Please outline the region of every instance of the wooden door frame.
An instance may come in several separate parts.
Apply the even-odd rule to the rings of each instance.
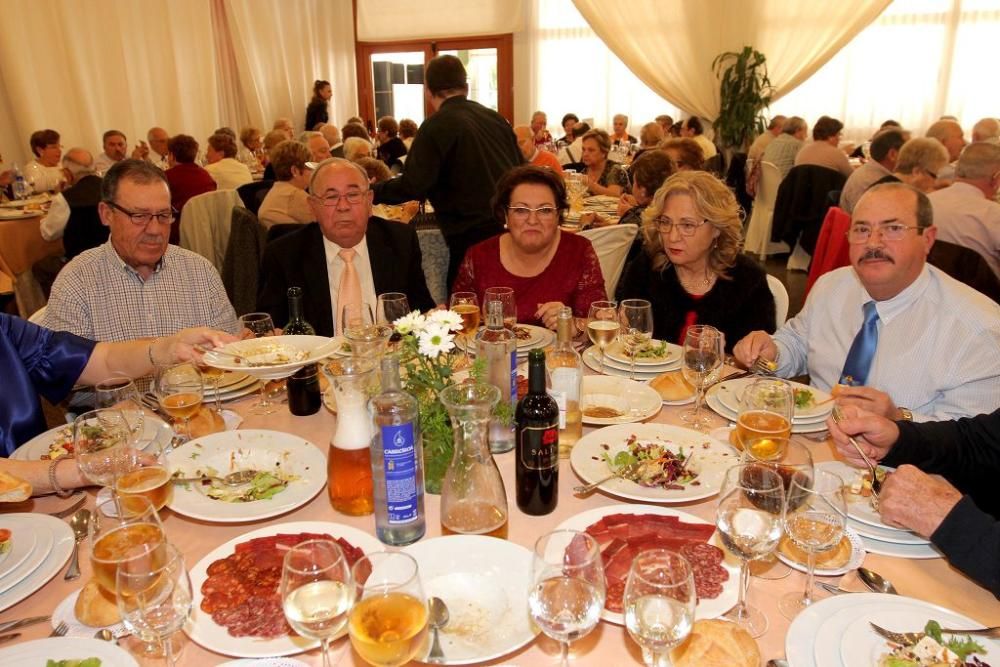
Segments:
[[[425,64],[442,50],[462,50],[480,48],[497,48],[497,60],[498,112],[513,124],[513,34],[505,34],[474,37],[392,41],[388,42],[356,42],[356,66],[359,113],[371,130],[375,126],[374,96],[370,62],[372,54],[391,52],[423,52]],[[433,109],[425,98],[425,118],[432,113]]]

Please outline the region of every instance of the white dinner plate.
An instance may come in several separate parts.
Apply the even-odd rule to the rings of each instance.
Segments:
[[[39,537],[33,553],[18,568],[24,568],[35,561],[34,553],[39,552],[44,556],[39,563],[30,567],[27,576],[21,577],[16,569],[8,576],[19,578],[18,582],[6,588],[0,596],[0,611],[5,610],[36,592],[61,570],[68,560],[74,543],[72,530],[66,522],[44,514],[33,513],[9,515],[28,518]]]
[[[597,346],[591,346],[584,350],[581,355],[582,359],[586,365],[597,373],[601,373],[601,365]],[[620,364],[611,360],[606,358],[604,366],[604,374],[610,376],[629,378],[631,372],[626,365],[624,368],[619,368]],[[649,371],[640,370],[637,366],[635,373],[635,379],[640,381],[653,379],[665,370],[673,370],[669,368],[661,370]]]
[[[319,641],[296,635],[287,635],[271,639],[231,636],[226,628],[215,623],[210,614],[201,610],[200,606],[202,599],[201,587],[208,578],[207,569],[214,562],[232,555],[237,545],[255,538],[283,534],[313,533],[330,535],[334,538],[342,538],[367,554],[384,550],[384,545],[367,533],[352,527],[330,522],[306,521],[272,525],[254,530],[232,539],[213,550],[189,570],[193,594],[192,612],[184,629],[191,639],[208,650],[225,655],[242,658],[255,658],[278,657],[296,654],[319,647]]]
[[[743,392],[757,377],[745,377],[734,380],[721,382],[717,385],[719,401],[731,412],[738,414],[740,409]],[[793,417],[793,423],[813,423],[823,421],[831,414],[834,402],[829,402],[822,405],[816,405],[802,409],[796,408]],[[812,392],[814,396],[814,401],[818,403],[829,399],[830,395],[814,387],[796,382],[788,381],[794,390],[807,390]]]
[[[528,351],[541,347],[546,347],[552,344],[556,338],[556,333],[546,328],[533,325],[521,324],[517,324],[516,328],[522,330],[526,337],[519,337],[517,341],[517,349],[518,355],[526,355]],[[456,345],[459,349],[464,351],[466,346],[466,340],[464,336],[458,335],[455,340]],[[474,337],[469,342],[469,351],[474,353],[476,349],[476,341]]]
[[[589,375],[583,378],[580,403],[583,423],[591,425],[604,425],[621,424],[642,421],[655,415],[662,409],[662,400],[658,392],[643,383],[615,377]],[[588,416],[587,411],[590,406],[600,406],[617,409],[622,416],[605,418]]]
[[[884,531],[902,533],[900,534],[912,533],[908,530],[888,525],[882,521],[880,515],[872,506],[870,497],[865,497],[858,494],[845,493],[848,517],[858,522],[869,525]],[[820,468],[838,475],[843,479],[846,485],[850,486],[853,480],[863,473],[862,469],[850,466],[842,461],[828,461],[816,465]]]
[[[0,555],[0,584],[5,583],[9,575],[19,566],[34,552],[38,539],[36,532],[30,521],[22,516],[7,514],[0,516],[0,529],[7,529],[11,531],[10,548],[5,554]]]
[[[442,664],[457,665],[478,663],[494,659],[512,652],[532,641],[538,631],[531,624],[528,609],[528,597],[531,581],[532,551],[520,545],[492,537],[469,535],[453,535],[422,540],[401,549],[417,560],[425,595],[441,598],[448,607],[450,616],[448,624],[440,630],[440,643],[446,659]]]
[[[0,664],[15,665],[22,667],[44,667],[48,660],[64,660],[98,658],[101,662],[102,667],[138,667],[139,663],[126,651],[112,642],[89,638],[50,637],[16,644],[0,650]]]
[[[300,478],[289,482],[286,488],[269,499],[238,503],[225,502],[208,497],[201,489],[199,483],[176,484],[168,507],[178,514],[208,521],[226,523],[259,520],[286,513],[308,502],[327,485],[326,456],[314,444],[288,433],[265,430],[237,430],[212,434],[188,442],[173,450],[167,457],[172,475],[179,470],[184,477],[196,476],[211,468],[220,476],[241,470],[251,469],[263,471],[281,470]]]
[[[856,613],[854,620],[846,627],[838,642],[840,655],[843,665],[877,665],[879,656],[889,650],[885,639],[878,635],[868,623],[874,623],[886,629],[896,631],[921,631],[929,620],[935,620],[943,627],[962,628],[983,627],[982,623],[942,607],[919,600],[901,596],[886,596],[884,600],[855,609]],[[975,639],[987,652],[974,655],[987,664],[1000,664],[1000,642],[978,635]],[[817,645],[817,651],[823,648]]]
[[[43,204],[51,200],[52,197],[47,193],[42,193],[40,194],[33,195],[20,200],[13,200],[5,202],[0,202],[0,208],[20,208],[30,204]]]
[[[39,210],[29,210],[18,208],[2,208],[0,211],[0,220],[6,220],[23,219],[43,216],[46,212]]]
[[[308,664],[294,658],[284,657],[278,658],[240,659],[220,663],[217,667],[309,667]]]
[[[665,445],[676,454],[682,447],[685,454],[693,453],[690,469],[698,473],[698,477],[681,490],[666,489],[659,487],[645,487],[629,480],[615,478],[602,483],[598,488],[614,496],[653,503],[672,503],[694,501],[712,496],[719,492],[726,470],[739,462],[739,454],[730,446],[702,433],[681,427],[663,424],[640,424],[610,425],[589,433],[579,440],[572,449],[570,461],[574,470],[584,483],[592,483],[606,477],[611,471],[603,456],[605,452],[613,458],[617,453],[626,449],[626,441],[634,435],[642,442],[654,442]]]
[[[642,373],[646,375],[659,374],[667,371],[680,370],[682,365],[679,357],[665,364],[647,365],[636,364],[636,374]],[[605,367],[622,371],[631,371],[631,367],[629,361],[620,361],[609,356],[605,356]],[[599,348],[591,345],[589,349],[594,349],[595,360],[599,363],[600,359],[598,353]]]
[[[260,379],[272,380],[288,377],[306,365],[318,362],[336,353],[340,347],[336,339],[321,336],[299,335],[284,335],[243,340],[227,344],[216,350],[211,350],[202,355],[205,364],[228,371],[246,373]],[[241,355],[252,362],[268,364],[264,366],[248,366],[244,363],[237,363],[237,359],[224,353],[226,352]]]
[[[857,611],[853,606],[846,609],[841,609],[820,623],[814,639],[813,657],[816,667],[844,667],[840,658],[840,652],[837,647],[846,629],[857,617]]]
[[[673,365],[679,365],[682,359],[683,350],[681,346],[667,342],[665,356],[651,359],[642,358],[636,359],[636,366],[660,368]],[[631,362],[621,341],[615,340],[605,348],[605,353],[608,358],[628,366]],[[664,342],[654,339],[648,343],[652,346],[657,346]]]
[[[556,529],[568,529],[582,531],[606,516],[616,514],[675,516],[687,523],[702,525],[712,524],[696,516],[677,509],[648,505],[623,504],[599,507],[582,512],[562,522]],[[739,568],[729,564],[723,559],[722,566],[730,576],[723,585],[723,592],[714,599],[700,600],[696,608],[696,619],[711,619],[722,615],[736,604],[738,598]],[[623,614],[603,609],[602,614],[603,619],[619,625],[625,624]],[[708,542],[713,544],[717,542],[715,533]]]
[[[227,402],[259,392],[261,385],[261,381],[251,377],[249,382],[245,384],[242,383],[233,388],[220,392],[219,399],[222,402]],[[204,395],[204,403],[211,405],[215,400],[215,396],[212,392]]]
[[[847,520],[847,525],[853,529],[858,535],[873,540],[898,544],[919,545],[929,545],[931,541],[911,531],[902,531],[894,529],[889,530],[856,521],[848,517]]]
[[[817,567],[814,572],[818,576],[839,576],[857,568],[863,563],[866,553],[864,544],[860,536],[848,526],[844,532],[851,545],[851,554],[848,560],[843,566],[836,568],[823,568]],[[774,552],[780,560],[790,567],[804,573],[808,571],[806,565],[787,557],[779,549]]]
[[[719,399],[719,385],[714,385],[706,392],[704,402],[707,406],[721,416],[735,423],[738,418],[738,413],[729,410]],[[818,433],[827,431],[825,420],[809,423],[796,422],[793,420],[791,432],[797,434]]]
[[[72,423],[64,426],[56,427],[36,436],[19,447],[11,454],[10,458],[18,460],[38,460],[48,454],[50,444],[65,433],[72,438]],[[171,426],[149,410],[143,409],[143,433],[140,442],[147,442],[152,441],[161,448],[168,448],[175,434]]]
[[[919,560],[941,558],[945,556],[931,544],[901,544],[881,541],[862,536],[860,537],[868,553],[892,556],[900,558]]]
[[[31,550],[0,582],[0,604],[3,604],[3,593],[13,588],[32,574],[44,562],[53,546],[56,537],[48,524],[40,526],[31,522],[33,518],[41,515],[24,513],[4,516],[7,521],[14,521],[20,524],[29,523],[35,534],[35,540]]]
[[[352,352],[351,353],[350,345],[344,336],[337,336],[333,338],[334,344],[334,351],[331,356],[338,357],[342,357],[351,356]]]

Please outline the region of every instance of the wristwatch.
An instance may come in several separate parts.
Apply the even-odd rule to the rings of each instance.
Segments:
[[[900,418],[896,421],[906,421],[913,422],[913,415],[911,411],[907,408],[903,407],[896,407]]]

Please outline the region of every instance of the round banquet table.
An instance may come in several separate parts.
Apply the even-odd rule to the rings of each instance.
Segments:
[[[60,255],[64,252],[62,239],[47,241],[42,238],[40,231],[41,214],[36,216],[11,219],[0,219],[0,293],[14,292],[20,313],[26,318],[45,304],[45,298],[31,272],[32,265],[39,260],[52,255]]]
[[[909,560],[868,553],[863,564],[890,578],[901,594],[945,606],[989,626],[1000,625],[1000,605],[990,593],[950,567],[944,559]],[[182,550],[190,568],[216,546],[252,530],[293,521],[328,521],[349,525],[374,534],[374,517],[347,517],[332,509],[325,489],[307,504],[290,513],[259,522],[240,524],[217,524],[180,517],[165,508],[161,514],[168,538]],[[579,482],[567,459],[561,461],[558,509],[546,516],[532,517],[520,513],[514,501],[514,455],[511,451],[496,457],[509,496],[509,539],[530,549],[536,538],[572,516],[595,507],[630,502],[598,492],[584,498],[574,496],[571,488]],[[758,641],[763,661],[784,655],[785,637],[790,622],[779,613],[776,602],[786,592],[803,590],[805,575],[795,571],[780,580],[752,579],[749,600],[769,617],[769,629]],[[642,665],[641,653],[623,627],[602,621],[591,634],[573,643],[571,653],[574,665]],[[323,407],[315,416],[293,417],[284,406],[274,414],[259,417],[248,413],[256,395],[227,405],[246,417],[240,428],[286,431],[310,440],[325,452],[335,426],[335,417]],[[85,544],[81,548],[82,578],[69,583],[62,580],[62,571],[32,596],[0,614],[0,622],[49,613],[66,597],[81,587],[89,576],[89,553]],[[489,665],[549,665],[558,663],[558,646],[541,634],[534,642],[503,658],[483,663]],[[178,664],[195,666],[216,665],[232,659],[212,652],[188,640]],[[334,665],[361,667],[366,664],[353,650],[345,637],[332,644],[331,657]],[[672,506],[714,523],[716,497]],[[439,496],[426,496],[427,537],[440,537]],[[795,436],[810,446],[816,461],[835,459],[832,444]],[[681,425],[679,413],[684,408],[666,406],[649,422]],[[20,629],[20,642],[45,637],[52,629],[46,623]],[[51,497],[34,499],[32,511],[51,512],[68,504]],[[865,590],[854,574],[844,575],[841,586],[850,590]],[[322,664],[318,649],[295,657],[313,666]],[[817,588],[815,594],[818,600],[829,596]],[[714,415],[716,426],[726,425],[724,419]],[[837,583],[837,576],[817,579]],[[93,507],[93,491],[87,505]]]

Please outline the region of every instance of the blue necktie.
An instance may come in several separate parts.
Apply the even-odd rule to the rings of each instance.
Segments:
[[[863,305],[864,320],[861,328],[855,338],[850,349],[842,371],[840,383],[850,386],[866,385],[868,376],[878,343],[878,332],[877,325],[879,318],[874,301],[869,301]]]

